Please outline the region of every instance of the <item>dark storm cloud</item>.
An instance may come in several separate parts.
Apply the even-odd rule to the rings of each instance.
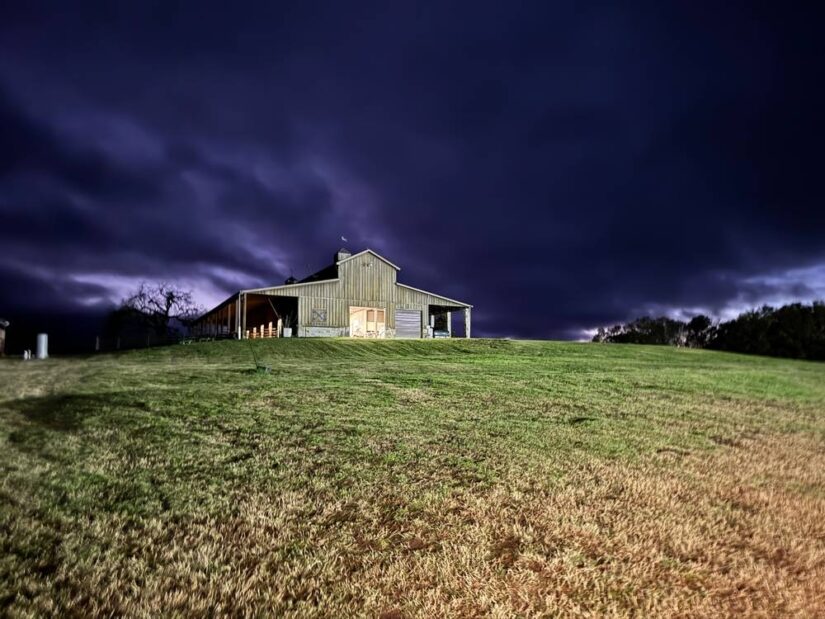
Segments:
[[[212,10],[202,4],[145,3],[127,9],[106,3],[80,9],[29,5],[0,24],[0,121],[3,131],[0,165],[1,240],[9,263],[56,281],[111,282],[113,277],[185,279],[221,295],[241,286],[271,283],[321,267],[344,234],[354,248],[374,247],[402,266],[401,280],[475,303],[477,331],[484,334],[572,337],[591,327],[645,312],[697,308],[722,314],[726,308],[773,298],[811,297],[821,288],[784,274],[825,263],[825,198],[820,178],[825,100],[818,16],[801,7],[714,5],[510,5],[292,4]],[[58,292],[67,305],[91,291],[63,289]]]
[[[0,268],[0,285],[13,303],[13,310],[24,311],[73,310],[85,309],[104,298],[107,292],[105,288],[94,284],[62,280],[55,280],[42,273],[5,266]],[[90,300],[92,303],[83,303]]]
[[[2,176],[3,238],[8,258],[53,269],[55,278],[66,278],[72,272],[98,272],[155,277],[205,276],[221,285],[258,282],[277,273],[277,267],[260,259],[255,250],[268,231],[276,238],[279,229],[293,228],[299,234],[324,216],[330,200],[323,181],[302,169],[274,170],[289,180],[281,186],[266,186],[267,162],[254,156],[225,161],[211,155],[208,148],[185,143],[161,143],[156,160],[128,166],[116,162],[117,154],[107,159],[99,147],[74,142],[45,123],[29,117],[5,95],[0,101],[0,113],[5,129],[4,152],[15,154],[3,160]],[[203,267],[213,266],[243,274],[237,281]]]
[[[63,144],[55,133],[26,116],[25,112],[15,105],[6,91],[0,87],[0,124],[3,128],[3,149],[0,155],[0,173],[4,178],[26,172],[47,174],[66,183],[70,188],[79,188],[91,194],[103,196],[121,191],[126,195],[137,194],[152,197],[152,184],[135,183],[133,178],[115,169],[98,154],[72,151],[71,147]]]

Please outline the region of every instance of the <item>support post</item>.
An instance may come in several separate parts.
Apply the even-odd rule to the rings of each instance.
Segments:
[[[247,321],[246,322],[247,315],[247,297],[245,292],[242,297],[242,332],[246,333],[248,338]]]
[[[448,337],[452,337],[452,320],[451,316],[452,312],[447,310],[446,314],[447,326]]]
[[[464,316],[465,338],[471,338],[471,308],[464,308]]]
[[[238,340],[242,339],[242,327],[240,317],[241,311],[240,313],[241,301],[241,295],[239,294],[238,298],[235,304],[235,315],[236,333],[236,337]]]

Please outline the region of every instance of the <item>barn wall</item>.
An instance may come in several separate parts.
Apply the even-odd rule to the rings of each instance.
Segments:
[[[347,261],[339,266],[339,280],[257,290],[258,294],[298,297],[298,335],[303,336],[325,336],[348,335],[350,306],[377,307],[385,310],[387,337],[393,337],[395,332],[395,308],[418,310],[422,313],[422,328],[426,327],[428,306],[450,304],[445,298],[409,289],[396,284],[397,270],[372,254],[368,253]],[[318,320],[318,312],[326,312],[326,321]]]
[[[427,308],[430,305],[456,305],[445,298],[407,288],[400,285],[396,287],[396,302],[399,307],[406,309],[417,309],[421,307]]]
[[[385,262],[370,254],[365,254],[347,261],[339,266],[339,278],[342,284],[341,297],[349,299],[359,299],[373,301],[395,301],[396,269]]]
[[[302,296],[299,300],[299,325],[311,327],[349,328],[349,306],[373,307],[386,310],[386,327],[388,331],[395,329],[395,303],[388,301],[379,301],[372,299],[354,299],[330,298]],[[327,322],[321,322],[313,319],[313,310],[327,310]]]

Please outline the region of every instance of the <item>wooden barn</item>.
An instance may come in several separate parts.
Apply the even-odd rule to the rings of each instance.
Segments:
[[[283,285],[239,291],[198,319],[194,327],[194,334],[204,336],[248,338],[292,336],[305,337],[415,338],[452,337],[452,314],[460,311],[464,321],[464,336],[470,338],[472,305],[397,282],[399,267],[370,249],[354,254],[343,248],[336,253],[333,264],[299,281],[291,278]]]

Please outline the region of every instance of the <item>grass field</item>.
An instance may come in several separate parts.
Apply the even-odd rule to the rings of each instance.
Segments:
[[[231,341],[45,362],[0,361],[0,545],[0,615],[256,615],[404,617],[590,615],[825,615],[825,365],[667,348],[513,341],[425,341],[271,340],[248,343]],[[251,349],[273,372],[256,373]]]

